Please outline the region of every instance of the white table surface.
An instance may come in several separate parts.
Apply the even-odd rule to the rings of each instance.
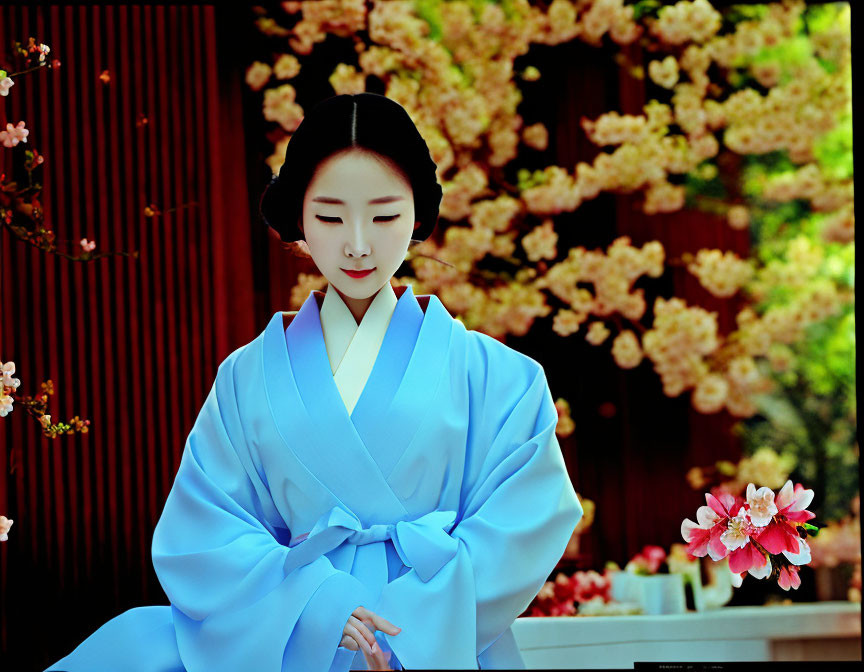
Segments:
[[[860,659],[861,604],[849,602],[821,602],[786,605],[725,607],[702,612],[689,612],[685,614],[566,617],[519,617],[513,625],[514,635],[529,668],[581,669],[586,668],[632,668],[635,661],[704,661],[779,660],[824,659],[849,660]],[[802,648],[801,641],[810,640],[811,648]]]

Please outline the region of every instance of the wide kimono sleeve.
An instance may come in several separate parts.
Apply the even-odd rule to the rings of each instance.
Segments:
[[[185,444],[178,471],[152,538],[152,557],[156,574],[171,603],[179,653],[187,672],[235,672],[239,670],[346,671],[355,652],[342,649],[337,653],[344,625],[355,607],[372,603],[366,587],[348,573],[336,569],[324,554],[305,564],[296,562],[296,550],[279,542],[273,520],[275,508],[265,483],[252,467],[236,397],[235,351],[220,365],[218,374]],[[254,370],[242,375],[255,376]]]
[[[562,556],[583,510],[569,477],[555,433],[558,418],[542,365],[479,333],[478,349],[469,358],[471,373],[469,445],[458,520],[449,535],[456,540],[454,556],[432,576],[423,578],[413,568],[385,586],[378,604],[378,613],[403,629],[397,636],[383,635],[405,668],[478,669],[478,659],[530,604]]]

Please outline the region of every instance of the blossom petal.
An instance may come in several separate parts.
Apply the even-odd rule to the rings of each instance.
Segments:
[[[787,510],[785,517],[789,520],[795,522],[805,522],[810,519],[815,518],[815,514],[813,512],[805,510],[800,511],[796,511],[791,513]]]
[[[796,541],[799,538],[793,527],[785,523],[778,523],[776,519],[754,534],[754,538],[772,555],[776,555],[785,550],[792,552],[797,552],[799,547]]]
[[[682,536],[689,534],[689,538],[685,536],[688,543],[687,551],[692,555],[698,557],[704,557],[709,550],[709,542],[711,531],[697,526],[687,519],[682,524]],[[690,523],[691,526],[686,525]]]
[[[782,551],[786,558],[795,565],[805,565],[811,562],[811,550],[805,539],[798,537],[797,540],[799,544],[799,549],[797,553],[791,553],[786,550]]]
[[[693,537],[693,533],[697,530],[704,528],[688,518],[682,522],[681,526],[681,530],[682,536],[685,541],[689,543]]]
[[[765,558],[752,544],[748,543],[747,544],[732,552],[729,557],[729,567],[732,572],[737,573],[741,573],[747,571],[752,567],[760,564]]]
[[[708,528],[714,525],[721,519],[711,507],[702,505],[697,511],[697,521],[701,527]]]
[[[712,560],[718,561],[729,555],[729,550],[721,540],[721,536],[725,530],[725,525],[719,524],[710,529],[710,537],[708,543],[708,554]]]
[[[780,571],[778,581],[779,586],[784,590],[788,591],[790,588],[797,589],[800,585],[801,582],[798,573],[797,567],[787,567],[783,566]]]
[[[775,498],[775,504],[780,511],[790,505],[793,501],[794,488],[791,480],[787,480]]]
[[[802,489],[797,493],[797,497],[792,505],[788,509],[789,512],[795,512],[803,510],[812,502],[814,495],[814,491],[811,489]]]
[[[715,511],[720,517],[728,517],[729,515],[727,510],[719,500],[715,496],[710,493],[706,493],[706,501],[709,507]]]
[[[751,575],[758,579],[762,579],[766,578],[771,575],[772,569],[772,564],[769,559],[765,558],[765,564],[760,567],[756,566],[752,567],[748,570]]]

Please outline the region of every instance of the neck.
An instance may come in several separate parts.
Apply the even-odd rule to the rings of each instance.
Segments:
[[[336,291],[342,299],[354,317],[358,325],[362,322],[363,317],[377,294],[377,292],[369,297],[362,299],[357,299],[346,295],[333,285],[331,285],[332,289]]]

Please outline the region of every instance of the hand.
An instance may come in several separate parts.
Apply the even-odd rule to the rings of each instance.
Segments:
[[[343,630],[343,636],[340,645],[352,650],[362,650],[367,663],[367,667],[371,670],[391,670],[388,664],[390,657],[390,652],[383,652],[378,645],[374,633],[376,629],[391,635],[396,635],[402,630],[378,615],[362,606],[358,606],[349,618]]]
[[[385,652],[376,646],[374,651],[377,651],[370,656],[365,650],[363,652],[366,662],[368,670],[378,670],[391,671],[394,669],[389,666],[389,660],[391,657],[392,652],[389,651]]]

